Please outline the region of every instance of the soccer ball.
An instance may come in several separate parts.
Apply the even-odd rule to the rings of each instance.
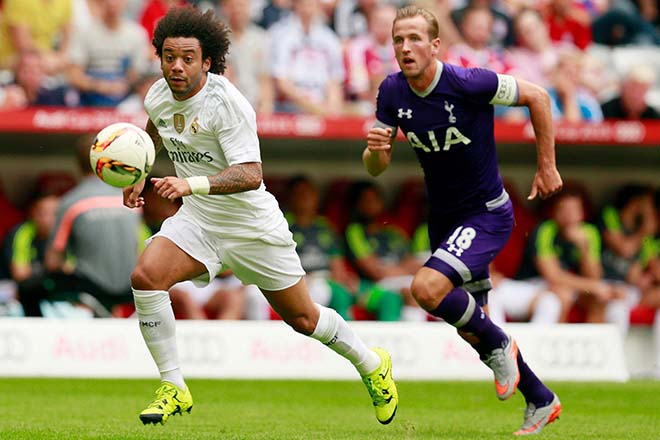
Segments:
[[[149,135],[142,129],[130,123],[121,122],[107,126],[98,133],[90,150],[90,160],[91,166],[96,175],[104,182],[115,187],[125,187],[134,185],[142,181],[149,173],[152,168],[155,158],[155,148]]]

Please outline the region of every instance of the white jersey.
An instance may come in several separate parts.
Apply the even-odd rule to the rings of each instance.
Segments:
[[[183,102],[175,100],[165,80],[160,78],[151,88],[145,98],[145,109],[151,121],[157,128],[168,155],[173,162],[177,177],[206,176],[215,175],[232,165],[249,162],[261,162],[259,143],[256,130],[256,114],[246,99],[224,76],[208,73],[205,86],[196,94]],[[228,195],[192,195],[183,197],[183,207],[203,228],[227,237],[257,238],[271,231],[285,220],[276,200],[266,189],[263,182],[258,189]]]

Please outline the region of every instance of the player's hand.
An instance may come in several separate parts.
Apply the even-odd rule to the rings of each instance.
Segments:
[[[545,199],[557,193],[562,189],[563,183],[560,175],[556,167],[552,166],[541,169],[537,169],[534,178],[530,194],[527,198],[528,200],[532,200],[539,196],[543,199]]]
[[[192,193],[190,186],[186,180],[172,176],[168,176],[163,178],[151,178],[151,181],[154,185],[154,189],[158,195],[171,201],[181,197],[191,195]]]
[[[369,131],[367,135],[367,146],[370,151],[389,151],[391,148],[391,141],[392,129],[390,128],[372,127]]]
[[[140,196],[145,184],[144,180],[137,184],[132,186],[127,187],[123,189],[123,201],[124,205],[130,208],[138,208],[144,206],[144,198]]]
[[[601,280],[593,280],[589,288],[586,293],[594,296],[598,300],[603,302],[607,302],[611,299],[613,294],[612,287],[607,283]]]
[[[568,241],[576,245],[580,249],[588,249],[589,243],[587,235],[581,223],[567,227],[563,232],[563,234]]]

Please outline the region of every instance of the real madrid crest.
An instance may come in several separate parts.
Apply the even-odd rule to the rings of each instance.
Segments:
[[[197,134],[199,131],[199,126],[198,117],[195,117],[195,118],[191,125],[190,129],[192,134]]]
[[[183,114],[181,114],[177,113],[173,115],[173,124],[175,129],[178,133],[182,133],[184,131],[185,127],[185,119]]]

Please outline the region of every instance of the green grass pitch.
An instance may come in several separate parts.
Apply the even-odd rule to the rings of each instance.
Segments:
[[[150,439],[159,440],[238,439],[327,440],[434,439],[469,440],[514,438],[511,434],[521,424],[524,405],[522,397],[517,394],[508,402],[498,402],[492,384],[485,382],[399,382],[400,404],[396,419],[389,426],[381,426],[375,419],[368,396],[361,382],[189,380],[196,404],[191,415],[171,417],[165,426],[143,426],[137,415],[149,401],[158,382],[150,380],[0,379],[0,439],[53,439],[64,440],[87,439]],[[563,413],[560,420],[550,425],[537,439],[585,440],[660,439],[660,381],[633,381],[625,384],[597,383],[551,383],[563,402]]]

